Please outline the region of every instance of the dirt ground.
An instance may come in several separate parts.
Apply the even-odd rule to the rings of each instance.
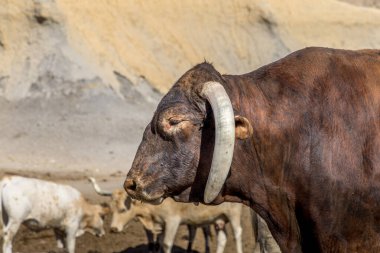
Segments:
[[[116,234],[109,232],[110,216],[106,217],[106,235],[100,238],[98,238],[90,234],[86,234],[78,238],[76,244],[76,253],[138,253],[147,252],[147,240],[142,226],[139,222],[134,221],[121,233]],[[32,253],[61,253],[63,251],[56,248],[56,242],[52,230],[46,230],[38,233],[30,231],[26,227],[22,227],[19,231],[13,243],[13,252]],[[37,177],[71,185],[81,191],[83,195],[93,203],[98,203],[110,201],[107,197],[100,197],[93,191],[92,187],[85,177],[77,178],[69,175],[63,178],[56,178],[49,174],[37,174],[33,175],[28,172],[28,176]],[[253,252],[254,244],[252,239],[253,233],[250,221],[250,214],[248,208],[244,208],[242,221],[243,231],[243,248],[244,252]],[[124,175],[114,175],[107,177],[97,178],[100,184],[104,189],[111,190],[122,186]],[[187,231],[186,226],[181,226],[177,234],[174,247],[172,252],[186,252],[187,242]],[[194,252],[204,252],[204,242],[203,233],[198,228],[193,248]],[[231,226],[227,225],[227,235],[228,241],[224,252],[229,253],[236,252]],[[215,230],[212,228],[211,252],[215,252],[216,248],[216,241]]]

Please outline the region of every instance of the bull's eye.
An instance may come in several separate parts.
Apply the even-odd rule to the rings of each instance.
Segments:
[[[169,124],[172,126],[176,125],[183,121],[184,120],[179,119],[171,118],[169,120]]]

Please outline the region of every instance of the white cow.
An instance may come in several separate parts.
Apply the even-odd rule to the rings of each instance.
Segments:
[[[75,238],[85,232],[89,232],[97,236],[104,236],[103,217],[108,211],[108,207],[103,207],[100,205],[92,205],[85,200],[79,191],[72,187],[42,180],[17,176],[4,177],[0,182],[0,193],[1,211],[3,230],[3,253],[12,253],[12,241],[18,230],[21,224],[25,224],[29,229],[37,231],[50,228],[54,229],[57,239],[58,247],[64,247],[63,235],[66,234],[66,247],[69,253],[74,253],[75,249]]]
[[[163,234],[163,247],[165,253],[170,253],[172,248],[176,233],[179,225],[184,224],[196,226],[201,226],[209,224],[215,224],[217,228],[217,253],[223,253],[227,239],[225,231],[225,223],[229,221],[233,229],[237,253],[242,253],[242,229],[241,224],[242,204],[236,203],[225,203],[215,206],[208,206],[200,204],[196,206],[193,204],[176,202],[172,199],[168,198],[163,201],[160,205],[155,205],[144,203],[134,200],[128,196],[124,189],[115,189],[112,193],[101,190],[94,179],[90,178],[97,193],[101,195],[111,195],[112,199],[111,204],[112,217],[111,230],[121,232],[125,228],[132,219],[137,218],[143,225],[145,229],[150,231],[155,235]]]

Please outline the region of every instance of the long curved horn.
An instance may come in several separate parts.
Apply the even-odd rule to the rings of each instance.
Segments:
[[[102,190],[98,184],[97,185],[96,179],[92,177],[88,177],[88,179],[92,184],[96,192],[97,193],[102,196],[112,196],[112,192],[108,191],[106,191]]]
[[[203,87],[201,94],[210,104],[213,111],[215,123],[215,142],[213,156],[210,171],[205,189],[204,198],[204,203],[209,203],[213,201],[220,192],[229,172],[232,161],[235,138],[235,125],[233,109],[231,102],[223,86],[217,82],[206,82]]]

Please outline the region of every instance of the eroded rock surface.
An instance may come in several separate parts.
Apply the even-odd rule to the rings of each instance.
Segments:
[[[150,119],[161,95],[157,90],[165,93],[184,71],[205,59],[213,63],[220,72],[239,74],[250,71],[305,46],[325,46],[339,48],[380,48],[380,11],[376,1],[333,0],[313,1],[296,0],[290,1],[269,0],[213,1],[145,1],[129,0],[125,1],[75,0],[0,0],[0,143],[0,168],[12,170],[40,170],[108,173],[121,170],[124,174],[129,167],[144,128]]]

